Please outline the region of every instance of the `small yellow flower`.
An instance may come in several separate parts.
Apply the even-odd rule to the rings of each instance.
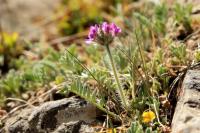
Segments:
[[[61,83],[65,80],[63,76],[57,76],[55,79],[55,84],[57,85]]]
[[[145,111],[144,113],[143,111],[142,118],[144,123],[148,123],[154,120],[155,118],[155,113],[151,111]]]
[[[19,36],[17,32],[11,33],[13,34],[9,34],[5,32],[3,34],[3,39],[5,44],[10,47],[14,47],[13,46],[16,42]]]
[[[114,128],[108,128],[106,131],[106,133],[116,133],[116,129]]]

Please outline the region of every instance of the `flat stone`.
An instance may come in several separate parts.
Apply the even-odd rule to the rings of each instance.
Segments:
[[[72,123],[75,123],[75,127],[77,124],[77,122],[79,122],[78,124],[81,125],[81,123],[85,125],[94,121],[96,117],[96,109],[94,106],[87,102],[81,99],[73,97],[69,98],[67,98],[60,100],[47,102],[37,107],[28,109],[25,109],[17,115],[10,118],[5,122],[4,132],[14,133],[19,132],[27,133],[32,132],[36,132],[43,133],[48,132],[61,131],[65,128],[67,127],[68,129],[72,126]],[[65,125],[67,125],[71,125],[70,127]],[[76,129],[72,128],[70,129],[75,130]],[[81,126],[80,126],[80,130],[81,130]],[[67,131],[71,132],[71,130]]]

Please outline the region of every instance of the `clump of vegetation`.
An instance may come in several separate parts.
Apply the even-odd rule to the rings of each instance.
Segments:
[[[99,0],[97,5],[96,3],[97,1],[92,0],[88,0],[84,1],[80,0],[72,1],[68,0],[64,0],[62,6],[61,4],[60,10],[61,12],[65,12],[64,16],[60,19],[58,25],[59,32],[65,35],[69,35],[83,31],[89,24],[97,22],[103,18],[97,14],[102,11],[102,4],[104,4],[100,1]],[[67,7],[67,8],[64,7],[68,6]]]
[[[191,23],[191,19],[190,15],[192,11],[192,4],[185,5],[185,6],[178,4],[176,4],[174,8],[175,14],[175,20],[177,21],[178,25],[183,25],[183,27],[184,27],[186,31],[191,33],[192,31]]]
[[[18,34],[16,33],[8,34],[10,33],[2,32],[0,36],[0,72],[3,73],[7,72],[10,68],[15,68],[19,67],[20,63],[20,61],[16,62],[15,63],[15,59],[19,58],[22,53],[24,49],[24,47],[21,43],[21,46],[18,41]]]

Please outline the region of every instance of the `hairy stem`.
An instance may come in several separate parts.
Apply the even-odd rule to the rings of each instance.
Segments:
[[[117,73],[116,67],[115,67],[111,52],[108,44],[104,45],[106,46],[106,49],[110,60],[114,75],[116,83],[117,83],[118,88],[121,100],[125,107],[125,108],[129,108],[128,107],[126,103],[125,97],[120,83]]]

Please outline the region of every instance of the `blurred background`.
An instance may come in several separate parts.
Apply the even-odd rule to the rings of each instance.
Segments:
[[[20,34],[20,36],[30,39],[37,39],[43,35],[51,39],[57,36],[62,36],[71,35],[80,32],[82,32],[90,25],[103,20],[110,20],[114,21],[114,17],[118,16],[122,13],[121,10],[128,10],[123,13],[128,13],[129,8],[132,8],[131,2],[134,0],[122,0],[124,1],[116,0],[0,0],[0,20],[2,30],[8,32],[16,32]],[[115,21],[120,21],[119,19]]]

